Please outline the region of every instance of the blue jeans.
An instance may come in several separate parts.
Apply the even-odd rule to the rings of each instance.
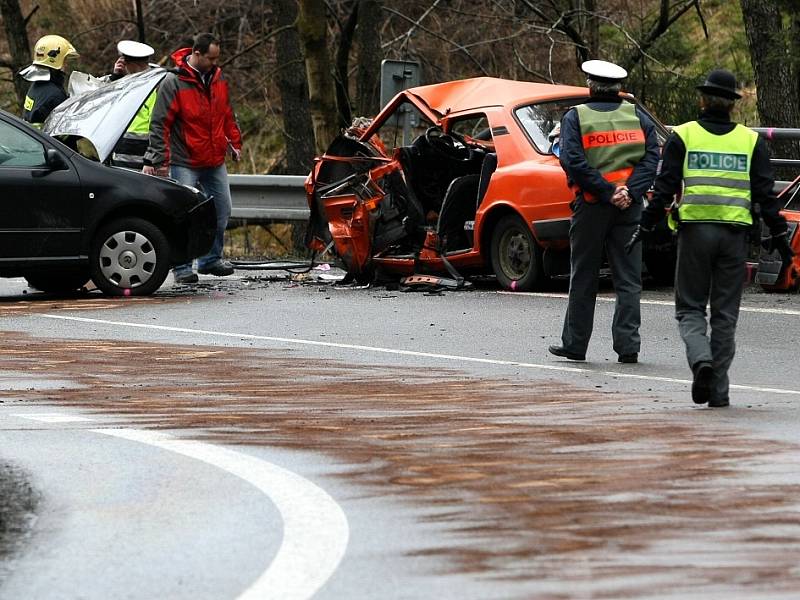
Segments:
[[[213,245],[209,253],[197,259],[198,268],[210,267],[222,259],[224,235],[231,212],[231,198],[226,167],[224,163],[218,167],[200,168],[193,168],[176,165],[170,166],[170,177],[183,184],[200,188],[206,195],[213,198],[217,217],[217,229]],[[182,264],[173,268],[175,274],[187,273],[192,271],[192,263]]]

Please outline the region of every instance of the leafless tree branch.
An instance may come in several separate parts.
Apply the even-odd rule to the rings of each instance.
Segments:
[[[464,45],[463,48],[469,49],[470,48],[493,44],[499,42],[515,39],[522,35],[531,31],[538,31],[545,32],[546,29],[536,25],[531,24],[509,35],[505,36],[482,40],[469,44]],[[459,49],[451,49],[450,52],[455,52]]]
[[[39,9],[40,7],[38,4],[32,8],[30,12],[24,19],[24,24],[27,28],[27,26],[30,20]]]
[[[416,21],[412,21],[404,15],[392,9],[386,7],[382,7],[388,12],[396,14],[405,20],[410,21],[412,25],[406,32],[383,44],[382,47],[388,47],[403,39],[409,39],[417,28],[421,26],[421,22],[440,4],[442,0],[435,0],[433,4],[425,10],[425,11]]]
[[[71,36],[70,39],[78,39],[87,34],[106,28],[107,26],[119,23],[135,24],[135,21],[131,19],[116,19],[108,21],[101,24],[83,31]]]
[[[276,28],[263,37],[252,43],[228,58],[219,66],[224,67],[232,63],[239,57],[247,53],[266,42],[273,37],[280,33],[296,26],[296,22]]]
[[[532,69],[525,64],[522,59],[516,47],[513,47],[513,52],[519,66],[528,74],[540,79],[545,82],[552,83],[552,79],[551,79],[546,75],[538,71]]]
[[[416,22],[402,13],[392,8],[384,6],[384,10],[396,15],[402,19],[409,21],[422,31],[455,47],[474,63],[483,75],[488,75],[488,73],[481,63],[464,47],[456,42],[429,29],[424,27],[418,22]],[[436,4],[438,4],[440,0],[436,0]]]
[[[675,12],[671,14],[671,9],[669,0],[661,0],[660,13],[658,18],[644,38],[638,42],[633,41],[632,37],[621,28],[626,37],[633,42],[638,51],[630,55],[625,62],[626,69],[635,65],[644,57],[653,58],[646,52],[669,28],[674,23],[684,14],[693,8],[700,12],[699,0],[683,0],[677,3],[672,7]],[[614,26],[620,28],[615,23]]]

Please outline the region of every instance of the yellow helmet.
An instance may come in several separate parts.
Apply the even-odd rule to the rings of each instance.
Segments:
[[[62,37],[57,35],[47,35],[37,41],[34,48],[34,59],[32,64],[63,70],[63,66],[66,59],[72,57],[78,57],[79,54],[69,41]]]

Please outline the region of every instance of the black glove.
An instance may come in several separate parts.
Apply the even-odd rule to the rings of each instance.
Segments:
[[[637,225],[630,239],[625,246],[625,253],[630,254],[635,246],[644,239],[649,237],[653,232],[653,227],[646,227],[642,224]]]
[[[771,251],[777,251],[781,257],[782,261],[782,269],[784,269],[791,265],[794,254],[790,246],[787,233],[785,232],[771,238]]]

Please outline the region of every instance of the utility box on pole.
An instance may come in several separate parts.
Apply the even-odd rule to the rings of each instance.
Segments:
[[[420,86],[420,64],[415,61],[405,61],[384,59],[381,64],[380,97],[381,108],[385,107],[394,96],[405,89]],[[403,138],[406,145],[411,142],[411,129],[418,125],[416,112],[407,107],[401,107]]]

